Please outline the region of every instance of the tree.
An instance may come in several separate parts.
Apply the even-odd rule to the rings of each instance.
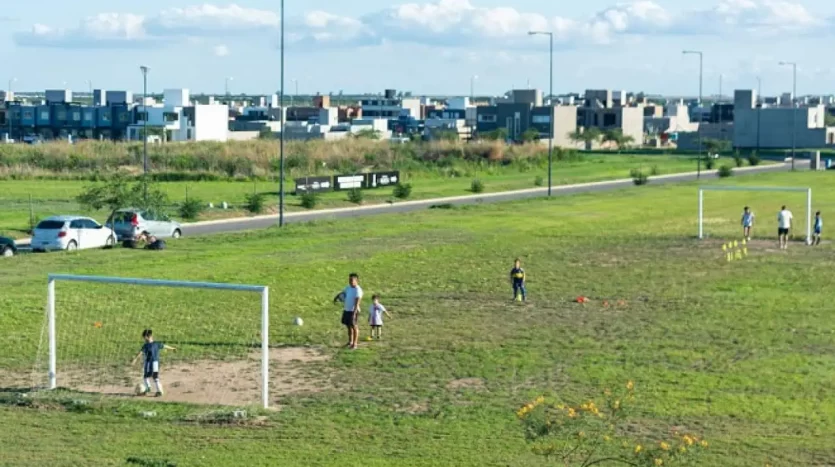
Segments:
[[[825,115],[825,126],[828,127],[835,127],[835,115],[833,115],[827,112]]]
[[[540,135],[539,131],[534,128],[530,128],[523,132],[521,136],[521,141],[525,143],[529,143],[536,142],[540,139]]]
[[[602,138],[604,142],[609,142],[614,143],[617,147],[619,152],[624,147],[635,141],[633,137],[628,135],[624,135],[621,129],[614,129],[612,130],[608,130],[603,134]]]
[[[164,192],[152,186],[147,186],[147,196],[145,192],[145,181],[132,181],[123,176],[117,174],[103,184],[92,185],[87,187],[76,199],[81,205],[94,210],[108,209],[110,212],[109,219],[117,210],[131,207],[146,210],[150,210],[160,213],[164,210],[168,203],[168,197]]]
[[[708,138],[709,139],[704,139],[702,143],[708,154],[720,154],[724,152],[730,151],[731,147],[731,141]]]
[[[582,142],[587,150],[592,148],[593,144],[601,138],[601,131],[596,127],[583,128],[579,127],[574,131],[568,134],[569,139],[576,143]]]

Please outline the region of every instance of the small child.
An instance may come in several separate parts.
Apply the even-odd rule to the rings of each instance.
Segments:
[[[383,323],[383,314],[390,318],[391,316],[384,306],[380,304],[378,295],[373,295],[372,299],[372,303],[370,307],[369,325],[371,326],[371,330],[372,338],[381,339],[381,335]]]
[[[143,374],[144,386],[143,390],[140,395],[148,394],[151,391],[150,380],[153,377],[157,391],[155,397],[161,397],[164,393],[163,388],[159,379],[159,355],[162,350],[167,350],[176,351],[176,348],[154,341],[153,334],[151,329],[144,329],[142,336],[145,342],[137,355],[136,355],[131,364],[134,365],[140,357],[144,357],[144,370]]]
[[[517,258],[514,262],[514,266],[510,273],[510,278],[513,289],[513,299],[519,301],[526,301],[526,277],[524,269],[521,268],[521,261]]]
[[[823,221],[822,223],[821,211],[817,211],[815,214],[814,226],[812,242],[812,245],[820,245],[821,239]]]
[[[745,240],[750,241],[751,236],[751,232],[755,216],[753,212],[751,212],[749,207],[745,205],[741,220],[741,222],[743,229],[743,236]]]

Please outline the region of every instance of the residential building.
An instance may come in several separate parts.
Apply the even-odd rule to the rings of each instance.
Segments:
[[[622,91],[600,90],[586,90],[584,97],[583,106],[578,108],[577,125],[584,128],[597,128],[601,131],[620,130],[624,136],[630,137],[634,144],[642,144],[644,132],[644,111],[642,107],[626,107],[626,93]]]
[[[146,126],[148,130],[147,138],[155,134],[163,141],[217,141],[222,142],[227,141],[229,129],[229,109],[227,104],[191,105],[189,89],[166,89],[164,93],[163,103],[147,102],[142,105],[135,107],[135,117],[134,122],[128,129],[130,139],[142,139]]]
[[[395,119],[401,116],[407,116],[418,119],[421,119],[421,100],[418,98],[406,98],[397,96],[396,90],[392,89],[387,89],[382,96],[371,98],[365,98],[361,100],[360,105],[363,118],[372,118]]]
[[[736,90],[734,104],[734,119],[733,146],[739,148],[789,149],[793,146],[797,148],[819,148],[835,145],[835,127],[826,127],[826,108],[822,105],[814,105],[806,107],[793,107],[790,99],[781,99],[783,105],[775,107],[757,106],[756,90]]]
[[[498,101],[493,105],[476,107],[476,134],[483,134],[505,128],[509,140],[518,141],[527,130],[534,129],[540,133],[540,141],[547,141],[552,131],[554,136],[553,143],[559,147],[573,147],[568,135],[575,132],[577,127],[577,108],[572,106],[547,106],[535,105],[536,101],[541,103],[541,93],[533,90],[522,90],[521,92],[511,91],[509,99]]]

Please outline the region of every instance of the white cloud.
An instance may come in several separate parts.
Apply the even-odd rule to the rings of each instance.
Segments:
[[[476,0],[430,0],[422,2],[397,5],[357,18],[336,15],[322,11],[311,11],[287,23],[288,42],[310,42],[322,45],[353,46],[393,43],[413,43],[431,46],[467,46],[485,49],[522,47],[530,48],[532,39],[526,33],[532,30],[552,31],[558,46],[608,44],[651,35],[702,34],[720,35],[761,34],[826,30],[831,21],[819,19],[796,0],[720,0],[712,6],[698,6],[686,11],[669,11],[653,0],[638,0],[616,4],[584,19],[548,16],[535,12],[520,11],[512,7],[479,7]],[[82,20],[77,27],[65,29],[36,25],[29,31],[17,34],[15,38],[18,45],[56,47],[116,47],[142,45],[163,41],[167,43],[193,37],[238,37],[262,33],[274,34],[280,25],[279,12],[247,8],[232,4],[224,6],[203,4],[181,8],[170,8],[150,16],[113,13],[101,14]]]
[[[213,48],[213,54],[218,57],[225,57],[229,55],[230,53],[228,46],[221,44],[222,45],[218,45]]]

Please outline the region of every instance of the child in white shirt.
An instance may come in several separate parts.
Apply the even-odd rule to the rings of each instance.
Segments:
[[[372,303],[370,307],[369,322],[371,329],[372,338],[381,339],[382,328],[383,324],[383,314],[390,318],[391,316],[384,306],[379,301],[379,295],[373,295],[372,299]]]

